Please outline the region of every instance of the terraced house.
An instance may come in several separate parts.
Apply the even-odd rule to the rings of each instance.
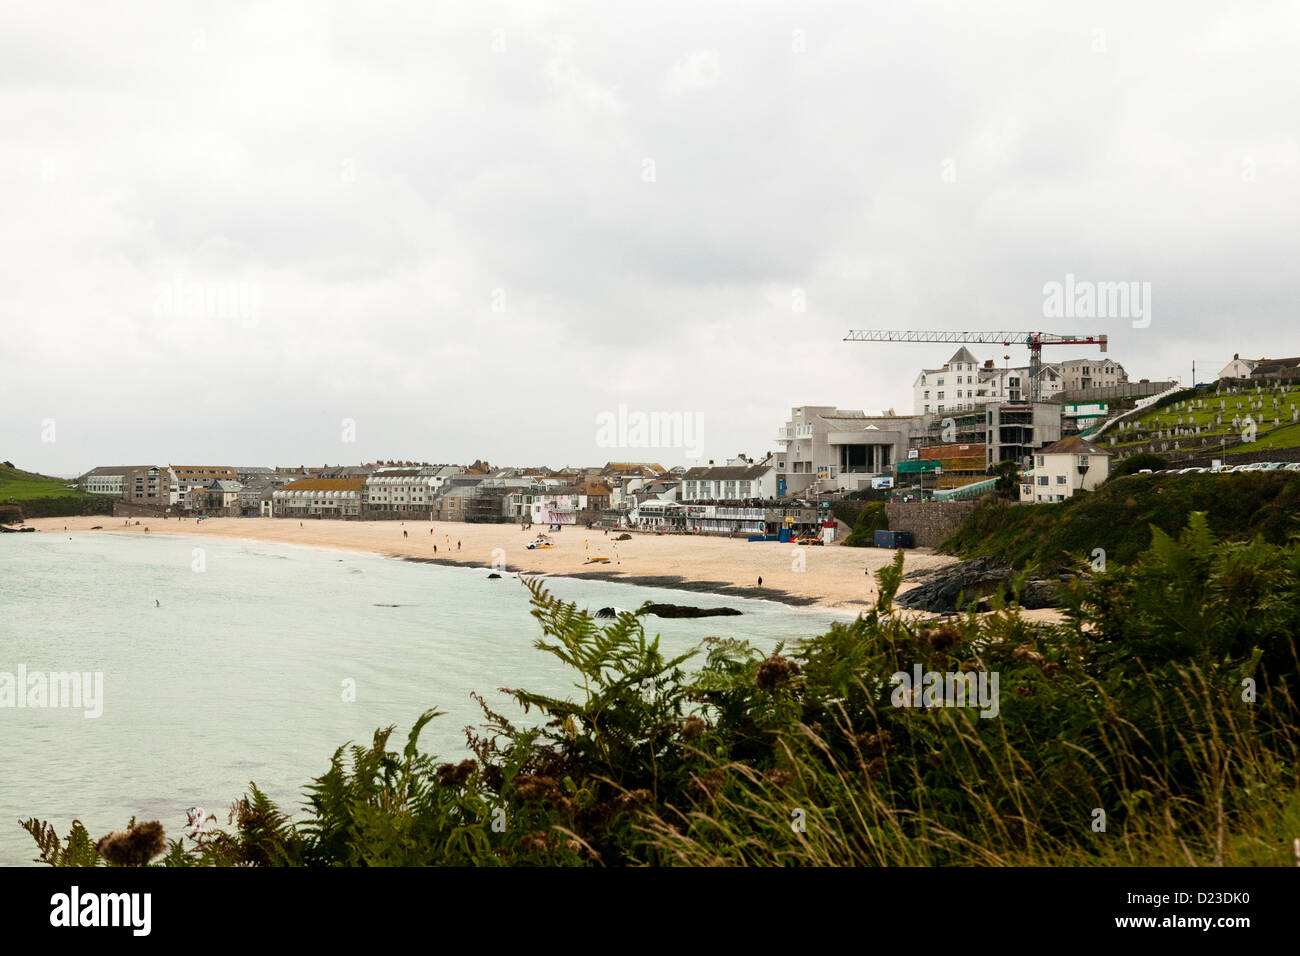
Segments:
[[[197,488],[201,489],[210,487],[212,481],[224,481],[239,482],[238,474],[232,466],[177,466],[173,465],[169,468],[174,476],[170,504],[179,504],[188,492]]]
[[[437,474],[437,469],[418,468],[388,470],[375,473],[366,479],[361,501],[362,513],[369,519],[428,518],[434,509],[438,489],[442,483]]]
[[[309,478],[290,483],[272,493],[272,513],[274,517],[299,518],[360,518],[362,493],[367,480],[364,476],[345,478]]]

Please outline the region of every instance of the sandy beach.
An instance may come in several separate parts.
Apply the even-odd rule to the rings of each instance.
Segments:
[[[166,534],[236,538],[263,542],[373,553],[392,557],[485,568],[504,560],[506,572],[582,577],[778,601],[792,605],[855,611],[870,605],[876,594],[874,572],[892,560],[892,551],[834,545],[796,548],[789,544],[721,538],[633,533],[630,540],[615,541],[616,533],[570,526],[551,534],[554,549],[526,550],[526,546],[544,527],[524,531],[517,525],[452,522],[307,520],[257,518],[139,519],[89,517],[34,519],[27,523],[43,532],[86,532],[98,524],[106,534]],[[924,549],[908,550],[905,568],[913,570],[943,566],[955,560]],[[599,557],[610,558],[607,563],[588,562]]]

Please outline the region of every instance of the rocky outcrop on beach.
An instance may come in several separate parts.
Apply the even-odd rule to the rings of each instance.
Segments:
[[[705,608],[681,605],[655,603],[647,602],[643,607],[646,613],[665,618],[696,618],[720,616],[739,616],[743,612],[729,607]]]
[[[925,570],[905,577],[904,583],[917,585],[898,595],[894,602],[901,608],[937,613],[950,613],[966,609],[974,600],[978,610],[990,610],[989,598],[1000,588],[1009,602],[1011,585],[1018,572],[990,557],[983,557],[939,568]],[[1054,579],[1030,579],[1023,583],[1018,603],[1023,609],[1053,608],[1059,604],[1058,586],[1072,576],[1064,575]]]

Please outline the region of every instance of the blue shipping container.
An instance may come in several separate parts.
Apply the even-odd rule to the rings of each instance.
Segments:
[[[878,548],[896,549],[913,547],[912,538],[910,532],[900,531],[878,530],[874,532],[874,546]]]

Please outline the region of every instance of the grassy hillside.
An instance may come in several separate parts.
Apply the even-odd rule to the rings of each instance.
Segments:
[[[46,517],[82,514],[110,514],[113,499],[107,496],[91,495],[79,490],[68,488],[69,480],[24,471],[13,466],[11,462],[0,462],[0,503],[19,505],[25,517]]]
[[[1200,428],[1199,436],[1234,439],[1241,435],[1240,423],[1249,415],[1257,425],[1260,441],[1231,448],[1228,454],[1300,445],[1300,426],[1293,423],[1291,406],[1300,407],[1300,385],[1287,385],[1257,388],[1233,394],[1204,390],[1197,392],[1190,390],[1176,394],[1119,429],[1108,431],[1107,439],[1116,439],[1115,449],[1120,450],[1155,438],[1157,433],[1182,428]],[[1233,425],[1233,418],[1239,419],[1238,427]],[[1274,428],[1275,420],[1280,427]]]
[[[0,466],[0,502],[21,502],[28,499],[41,498],[84,497],[84,492],[68,489],[69,480],[23,471],[14,467],[8,462],[2,462]]]
[[[1151,544],[1151,525],[1173,535],[1186,524],[1189,512],[1205,511],[1214,534],[1228,540],[1248,539],[1258,534],[1273,544],[1285,544],[1289,534],[1300,531],[1300,473],[1270,472],[1235,475],[1136,475],[1111,479],[1094,492],[1082,494],[1057,504],[1011,505],[986,499],[941,549],[963,557],[993,556],[1016,567],[1045,571],[1076,565],[1091,556],[1095,548],[1104,549],[1108,561],[1125,563]]]

